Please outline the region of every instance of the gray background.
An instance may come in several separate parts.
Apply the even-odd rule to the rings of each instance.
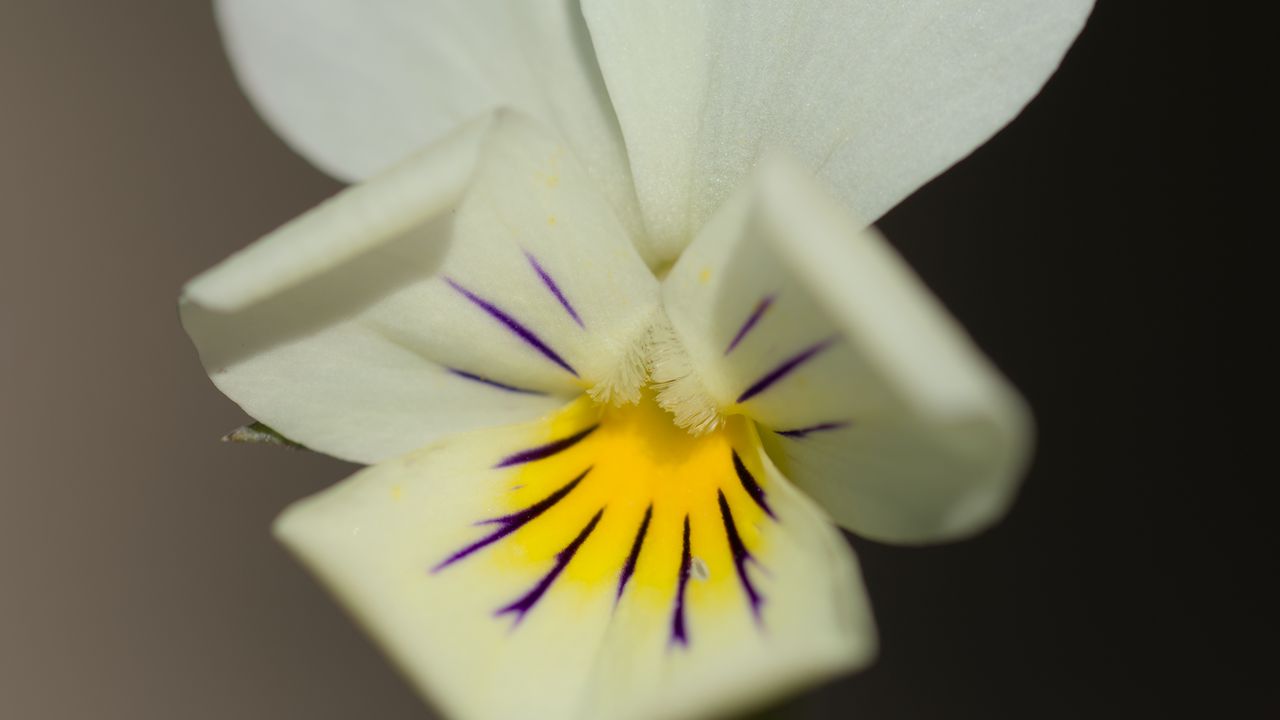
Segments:
[[[209,8],[203,3],[169,1],[6,3],[0,11],[0,127],[0,244],[0,290],[3,475],[0,479],[0,556],[4,573],[0,609],[0,718],[108,718],[351,717],[376,709],[383,718],[420,716],[419,704],[357,631],[269,537],[269,522],[284,505],[350,473],[351,467],[320,455],[218,444],[217,436],[244,421],[241,412],[209,384],[177,321],[175,298],[181,282],[340,187],[288,151],[254,115],[229,74]]]
[[[423,708],[361,635],[269,537],[268,524],[284,505],[348,475],[353,467],[318,455],[215,442],[245,418],[208,383],[176,319],[175,298],[183,281],[339,188],[288,150],[256,117],[231,78],[207,3],[172,0],[0,2],[0,605],[0,718],[418,718]],[[931,549],[890,548],[855,539],[882,631],[883,655],[875,669],[799,699],[785,709],[788,717],[939,718],[1151,716],[1212,694],[1215,711],[1259,688],[1242,657],[1217,647],[1252,606],[1226,556],[1207,545],[1220,517],[1240,518],[1211,511],[1205,483],[1236,476],[1221,380],[1234,365],[1218,327],[1227,242],[1211,242],[1223,189],[1212,135],[1193,113],[1216,106],[1205,19],[1198,17],[1195,46],[1173,41],[1171,4],[1103,1],[1061,72],[1021,118],[983,149],[890,213],[880,226],[1033,403],[1042,433],[1036,462],[1013,514],[998,528],[966,543]],[[1231,613],[1209,613],[1209,596],[1230,600]],[[1193,186],[1195,203],[1177,196]]]

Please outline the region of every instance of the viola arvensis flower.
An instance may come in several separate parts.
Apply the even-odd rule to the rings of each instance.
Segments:
[[[1008,507],[1029,450],[1029,418],[1020,399],[884,241],[856,218],[873,219],[990,136],[1027,102],[1051,73],[1087,16],[1088,0],[603,1],[578,2],[225,0],[216,6],[233,60],[251,96],[283,136],[322,167],[359,183],[188,284],[181,315],[214,382],[251,415],[310,448],[373,466],[284,512],[275,530],[385,647],[411,681],[451,717],[676,718],[730,712],[869,663],[876,649],[875,630],[854,558],[835,524],[884,542],[927,543],[966,536],[994,522]]]

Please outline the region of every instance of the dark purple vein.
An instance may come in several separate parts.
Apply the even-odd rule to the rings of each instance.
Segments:
[[[690,520],[686,514],[683,527],[683,546],[672,623],[672,642],[686,647],[688,643],[688,637],[685,616],[685,593],[690,574],[692,559],[690,543]]]
[[[762,598],[757,591],[747,573],[746,566],[747,562],[755,560],[746,548],[739,534],[727,501],[722,491],[718,491],[718,500],[725,531],[737,573],[756,619],[760,620],[760,606],[762,602]]]
[[[510,614],[516,614],[516,625],[520,622],[546,592],[569,563],[582,545],[587,539],[595,528],[603,515],[605,509],[601,508],[572,542],[556,555],[556,563],[546,576],[526,594],[512,603],[496,611],[495,616]]]
[[[735,450],[731,450],[734,467],[737,475],[744,489],[753,500],[772,518],[776,520],[776,516],[767,502],[764,491],[746,467]]]
[[[525,255],[547,288],[548,288],[571,317],[580,327],[585,328],[585,325],[571,304],[562,292],[557,284],[547,271],[543,268],[533,255],[526,251]]]
[[[570,493],[593,468],[589,467],[571,481],[544,499],[524,510],[505,516],[484,521],[482,524],[495,524],[499,527],[490,534],[454,553],[431,569],[432,574],[511,534],[542,514]]]
[[[533,332],[502,310],[486,300],[476,295],[450,278],[444,277],[445,282],[471,302],[498,321],[505,327],[550,360],[576,377],[577,373],[563,358],[548,346]]]
[[[620,600],[627,584],[634,572],[651,519],[653,510],[652,504],[646,510],[621,573],[615,601]]]
[[[774,296],[770,295],[764,297],[758,302],[750,315],[738,331],[724,352],[724,355],[728,355],[742,340],[747,334],[758,322],[767,309],[771,306],[774,300]]]
[[[851,425],[852,423],[848,421],[838,421],[836,422],[828,422],[795,429],[774,431],[776,434],[795,439],[801,439],[812,433],[833,430],[842,429]]]
[[[830,346],[834,342],[834,338],[829,338],[814,345],[787,360],[761,378],[749,387],[736,399],[738,403],[744,402],[767,389],[772,385],[786,376],[798,367]]]
[[[531,462],[547,458],[571,447],[583,439],[595,430],[599,425],[593,425],[571,436],[550,442],[544,445],[514,453],[500,461],[494,468],[502,468]]]
[[[540,391],[522,388],[499,382],[486,377],[455,368],[445,368],[452,374],[479,383],[510,392],[514,393],[536,395],[545,395],[546,393]]]

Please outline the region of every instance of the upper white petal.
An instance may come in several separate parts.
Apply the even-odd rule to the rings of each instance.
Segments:
[[[445,135],[463,122],[499,107],[513,107],[535,118],[564,137],[632,232],[638,227],[629,171],[614,117],[578,7],[572,0],[514,3],[497,0],[365,0],[216,0],[217,15],[235,71],[254,103],[270,123],[294,148],[332,175],[351,181],[369,177]]]
[[[658,286],[594,182],[564,147],[520,117],[505,113],[472,125],[366,183],[352,187],[189,283],[182,304],[182,320],[215,384],[253,416],[307,446],[351,460],[370,462],[412,450],[443,434],[535,417],[611,375],[643,334],[658,302]]]
[[[764,163],[754,178],[713,217],[664,281],[664,302],[675,331],[687,349],[701,382],[726,412],[743,412],[773,431],[768,446],[784,471],[847,528],[877,539],[898,542],[938,541],[970,534],[999,518],[1012,500],[1030,450],[1030,417],[1021,399],[891,248],[871,229],[864,230],[794,164],[775,160]]]
[[[989,138],[1019,112],[1053,72],[1089,14],[1093,0],[745,0],[734,2],[670,0],[584,0],[583,9],[625,138],[642,210],[657,254],[674,258],[766,150],[783,148],[827,181],[856,216],[872,221]]]

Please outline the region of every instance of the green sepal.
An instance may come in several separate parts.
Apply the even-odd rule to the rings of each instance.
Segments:
[[[238,428],[225,435],[220,439],[224,442],[254,444],[264,444],[275,445],[295,449],[307,449],[305,446],[286,437],[266,424],[257,421]]]

